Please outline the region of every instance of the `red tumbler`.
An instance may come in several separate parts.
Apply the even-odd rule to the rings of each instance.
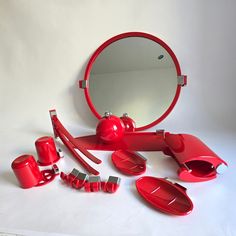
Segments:
[[[18,157],[13,161],[11,166],[17,179],[19,183],[22,188],[30,188],[36,186],[42,181],[43,181],[43,177],[42,173],[41,173],[36,161],[32,155],[25,154],[25,155],[20,156]]]
[[[44,166],[50,165],[58,161],[60,158],[57,152],[54,140],[52,137],[48,136],[45,136],[40,138],[35,141],[35,146],[37,151],[38,157],[38,161],[39,165]]]

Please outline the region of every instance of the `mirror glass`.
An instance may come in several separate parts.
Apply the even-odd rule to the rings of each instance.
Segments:
[[[157,120],[170,106],[175,96],[177,87],[177,74],[175,64],[166,49],[156,42],[150,39],[143,37],[127,37],[116,41],[107,46],[97,57],[92,66],[89,77],[89,92],[90,98],[97,112],[103,117],[104,111],[109,111],[113,114],[120,117],[123,113],[127,113],[136,123],[137,127],[145,126]]]

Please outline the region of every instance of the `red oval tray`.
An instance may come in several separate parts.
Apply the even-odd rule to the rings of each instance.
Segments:
[[[140,195],[148,202],[154,207],[161,211],[165,213],[176,215],[180,215],[180,216],[189,214],[193,208],[193,204],[191,200],[186,193],[186,189],[180,185],[175,183],[175,184],[165,179],[161,178],[149,177],[151,176],[140,177],[136,182],[136,187]]]
[[[146,159],[140,155],[135,152],[123,150],[119,150],[112,153],[112,161],[116,168],[121,172],[127,175],[139,175],[145,172],[146,170]]]

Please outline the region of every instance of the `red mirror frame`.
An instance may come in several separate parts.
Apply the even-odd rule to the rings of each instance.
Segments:
[[[118,41],[118,40],[130,37],[141,37],[149,39],[156,42],[164,48],[166,49],[166,50],[169,54],[174,62],[176,69],[177,76],[181,76],[181,71],[179,63],[174,53],[167,44],[160,39],[150,34],[141,32],[126,32],[128,33],[123,33],[115,36],[106,41],[94,52],[89,61],[85,71],[84,79],[86,86],[89,79],[91,70],[94,62],[101,52],[107,47],[114,42]],[[182,85],[178,84],[177,85],[176,92],[174,98],[172,102],[166,111],[156,120],[144,126],[138,127],[134,130],[137,131],[141,131],[152,127],[156,125],[166,118],[172,110],[177,102],[178,99],[180,94],[181,88]],[[80,87],[84,89],[86,100],[91,110],[95,116],[99,119],[103,118],[102,117],[97,111],[91,100],[91,98],[89,92],[89,86],[82,87],[80,83]]]

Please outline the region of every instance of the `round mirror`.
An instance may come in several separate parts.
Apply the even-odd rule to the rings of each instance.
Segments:
[[[178,83],[178,77],[181,73],[178,61],[172,50],[162,41],[153,35],[137,32],[131,32],[118,35],[110,39],[100,46],[91,57],[86,70],[84,80],[85,84],[84,88],[87,101],[91,109],[97,118],[101,118],[106,111],[110,111],[113,114],[120,117],[123,113],[127,113],[136,122],[137,130],[141,130],[152,127],[164,119],[170,112],[176,103],[179,96],[181,86]]]

